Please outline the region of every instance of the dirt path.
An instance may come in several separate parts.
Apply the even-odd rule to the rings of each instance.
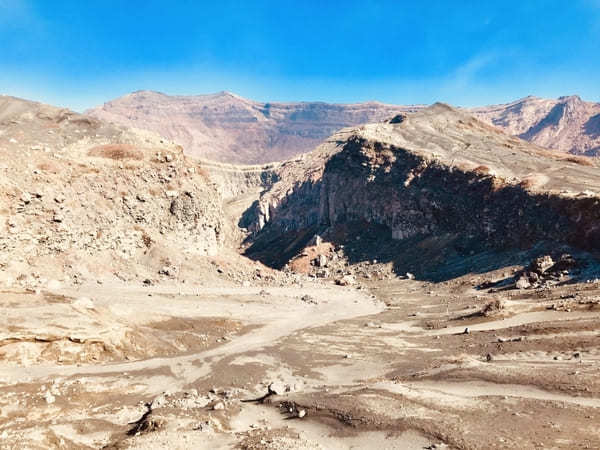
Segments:
[[[131,362],[116,363],[103,365],[69,366],[44,365],[29,367],[0,368],[0,382],[8,384],[26,380],[33,381],[58,376],[89,375],[107,374],[118,372],[131,372],[170,367],[178,378],[178,388],[210,373],[211,365],[223,357],[255,350],[267,345],[271,345],[279,339],[301,329],[325,325],[330,322],[376,313],[382,310],[383,305],[374,301],[368,296],[352,290],[308,287],[301,290],[307,294],[327,299],[315,304],[307,305],[302,302],[277,308],[270,302],[263,302],[255,304],[235,302],[228,304],[220,299],[217,304],[204,304],[200,314],[209,316],[218,313],[242,318],[258,328],[232,341],[205,352],[166,358],[154,358]],[[215,296],[245,296],[254,293],[245,288],[225,288],[207,290],[207,294]],[[127,306],[133,310],[144,307],[147,297],[138,293],[127,297]],[[274,289],[275,293],[290,297],[296,296],[296,289]],[[165,386],[154,386],[159,390],[168,388]]]

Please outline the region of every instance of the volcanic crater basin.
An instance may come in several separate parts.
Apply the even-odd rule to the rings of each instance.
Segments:
[[[0,436],[2,448],[26,449],[67,448],[458,448],[600,448],[598,417],[600,402],[600,288],[596,251],[599,180],[595,161],[551,153],[513,137],[443,104],[392,121],[339,131],[313,153],[279,164],[248,168],[189,160],[175,144],[56,108],[11,101],[0,104],[3,132],[0,143],[8,158],[2,165],[0,209],[6,234],[0,234]],[[111,212],[111,222],[101,222],[99,211]],[[245,237],[241,250],[256,261],[238,255],[236,246]],[[51,190],[60,185],[69,196]]]

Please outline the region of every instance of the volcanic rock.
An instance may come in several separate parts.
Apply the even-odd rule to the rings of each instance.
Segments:
[[[381,259],[381,252],[392,258],[394,245],[444,236],[452,239],[457,253],[494,249],[527,248],[540,241],[563,243],[586,248],[600,248],[600,236],[597,225],[600,217],[600,183],[596,167],[589,161],[581,162],[561,153],[552,153],[507,134],[447,105],[437,104],[432,107],[408,114],[401,124],[373,124],[341,131],[302,159],[290,162],[277,169],[278,179],[251,208],[254,221],[247,226],[254,233],[253,242],[245,254],[280,268],[303,249],[301,236],[325,230],[332,236],[346,232],[345,251],[353,251],[359,260]],[[268,243],[283,238],[289,253],[269,254]],[[424,253],[415,251],[415,257],[425,257]],[[435,264],[434,260],[426,257],[426,264]],[[542,266],[546,268],[550,261],[543,260]],[[583,196],[578,194],[584,190],[591,192]],[[337,283],[348,284],[339,277]]]

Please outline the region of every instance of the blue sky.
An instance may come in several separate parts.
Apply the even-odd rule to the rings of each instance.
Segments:
[[[444,102],[464,106],[506,102],[529,94],[547,97],[576,94],[587,100],[600,101],[600,0],[442,1],[272,1],[100,0],[0,0],[0,92],[82,110],[135,90],[150,89],[172,94],[199,94],[228,90],[253,99],[268,101],[320,100],[333,102],[380,101],[398,104]]]

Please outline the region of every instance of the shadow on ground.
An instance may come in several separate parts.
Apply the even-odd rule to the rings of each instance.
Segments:
[[[315,226],[285,233],[265,227],[252,243],[245,253],[250,258],[277,269],[282,269],[289,260],[303,251],[317,233],[324,241],[333,243],[336,249],[342,248],[345,256],[350,264],[376,260],[380,263],[391,263],[396,274],[402,276],[409,272],[418,279],[426,281],[441,282],[469,274],[481,274],[507,267],[528,265],[534,258],[550,253],[556,260],[563,253],[573,254],[589,268],[580,275],[592,278],[600,273],[596,258],[592,255],[567,245],[550,242],[542,242],[525,249],[513,248],[505,249],[485,247],[480,240],[459,235],[448,234],[416,237],[400,240],[391,240],[391,230],[385,226],[363,222],[355,222],[350,224],[338,225],[334,228],[320,227]]]

